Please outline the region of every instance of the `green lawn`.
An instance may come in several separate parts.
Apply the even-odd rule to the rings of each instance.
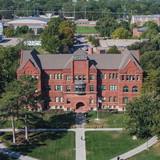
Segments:
[[[41,114],[40,114],[36,117],[33,118],[37,121],[36,122],[33,126],[30,126],[30,128],[70,128],[74,127],[75,123],[75,114],[71,112],[56,111],[50,111],[52,110],[44,112]],[[5,120],[0,120],[0,128],[11,128],[11,122],[9,120],[3,121]],[[17,128],[21,128],[24,127],[20,121],[16,121],[15,125],[16,125]]]
[[[96,30],[95,27],[91,26],[92,27],[84,26],[77,26],[76,29],[76,33],[81,34],[94,34],[98,32]]]
[[[45,111],[47,112],[43,112],[42,115],[39,116],[35,118],[37,122],[32,126],[29,127],[32,128],[74,128],[75,126],[75,113],[70,112],[54,111]],[[91,128],[95,128],[100,127],[98,128],[105,127],[118,128],[125,127],[126,117],[126,115],[122,113],[109,113],[105,111],[101,112],[99,110],[98,115],[99,119],[98,121],[96,120],[97,112],[93,111],[94,112],[89,112],[87,116],[87,120],[88,120],[85,127]],[[11,126],[11,125],[10,121],[5,121],[7,122],[0,121],[0,128],[10,128]],[[20,128],[24,127],[21,122],[17,121],[16,122],[16,127]]]
[[[18,151],[24,154],[37,158],[41,160],[75,160],[75,137],[74,132],[60,132],[50,133],[45,132],[41,133],[38,133],[30,135],[30,140],[31,144],[27,145],[11,146],[10,148],[13,150]]]
[[[134,157],[129,159],[130,160],[160,160],[160,143],[159,143],[155,145],[147,151],[145,151],[139,154]]]
[[[123,132],[103,132],[97,131],[99,132],[86,132],[86,140],[87,156],[87,160],[108,160],[112,158],[128,151],[143,143],[145,141],[143,140],[132,140],[132,138],[130,136]]]
[[[97,116],[97,112],[92,112],[88,113],[87,120],[88,118],[88,124],[87,122],[86,127],[94,127],[92,128],[97,127],[95,128],[100,127],[106,128],[105,127],[119,128],[123,127],[121,128],[125,127],[126,117],[127,116],[123,113],[114,113],[102,112],[98,112],[98,116],[99,120],[96,120]]]

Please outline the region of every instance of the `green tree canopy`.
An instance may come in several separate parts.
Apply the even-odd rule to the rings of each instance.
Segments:
[[[117,46],[113,46],[109,48],[107,52],[107,53],[114,54],[118,54],[122,53],[118,50]]]
[[[122,27],[120,27],[116,29],[112,32],[112,38],[115,39],[127,39],[131,37],[131,33],[126,29]]]
[[[63,20],[60,18],[53,18],[48,24],[48,25],[44,31],[41,36],[42,40],[42,47],[48,51],[49,52],[54,53],[63,52],[64,50],[64,48],[69,47],[73,45],[73,41],[75,31],[75,27],[74,23],[73,23],[69,21]]]
[[[156,96],[150,95],[146,95],[146,94],[142,96],[127,104],[126,110],[128,117],[128,121],[127,119],[128,126],[127,128],[130,134],[135,135],[136,135],[139,137],[144,138],[155,135],[160,135],[160,113],[160,99]]]
[[[18,59],[19,55],[18,54],[18,49],[19,51],[18,47],[7,47],[9,48],[0,47],[0,72],[1,70],[0,75],[0,95],[4,90],[5,86],[11,81],[16,78],[16,71],[18,64]]]
[[[97,31],[102,35],[100,36],[106,37],[104,36],[109,37],[110,37],[112,32],[115,30],[118,25],[118,24],[116,20],[116,19],[111,16],[107,16],[103,18],[102,18],[97,21],[96,27]]]

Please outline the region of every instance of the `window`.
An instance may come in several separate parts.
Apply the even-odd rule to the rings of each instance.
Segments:
[[[110,85],[110,91],[116,91],[117,90],[117,86],[115,85]]]
[[[124,86],[123,88],[123,92],[129,92],[128,86]]]
[[[92,104],[94,104],[94,99],[90,98],[90,99],[89,103]]]
[[[55,97],[55,102],[59,102],[59,97]]]
[[[55,88],[56,91],[62,91],[63,88],[62,85],[56,85]]]
[[[129,101],[128,97],[123,97],[123,104],[124,104],[128,103],[128,99]]]
[[[90,75],[90,80],[94,80],[95,79],[94,75]]]
[[[106,79],[106,74],[100,74],[100,79]]]
[[[90,91],[94,91],[94,85],[90,85]]]
[[[138,87],[137,86],[133,86],[132,88],[132,92],[138,92]]]
[[[106,101],[106,98],[104,97],[101,98],[103,103],[104,102]]]
[[[84,75],[75,75],[74,78],[74,80],[86,80],[86,76]]]
[[[140,76],[138,74],[136,77],[136,80],[140,80]]]
[[[69,81],[71,80],[71,76],[70,75],[66,75],[66,80]]]
[[[102,85],[100,86],[100,90],[103,90],[101,91],[106,90],[106,86],[105,85]]]
[[[109,98],[109,102],[112,102],[113,101],[113,97],[111,95]]]
[[[63,74],[57,73],[59,74],[55,74],[54,76],[56,80],[57,80],[63,79]]]
[[[52,75],[50,73],[49,75],[49,79],[52,79]]]
[[[121,77],[121,80],[125,80],[125,76],[123,74]]]
[[[75,75],[74,78],[74,80],[78,80],[78,75]]]
[[[117,97],[115,95],[113,98],[113,102],[117,102]]]
[[[66,88],[66,92],[70,92],[71,91],[71,87],[67,85]]]
[[[82,80],[86,80],[86,76],[84,74],[82,77]]]
[[[55,102],[63,102],[63,97],[55,97]]]
[[[118,74],[116,73],[109,73],[109,79],[117,79],[118,78]]]

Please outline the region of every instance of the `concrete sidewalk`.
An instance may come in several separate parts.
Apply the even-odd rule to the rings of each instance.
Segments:
[[[2,153],[8,156],[9,157],[13,158],[17,158],[19,160],[39,160],[34,158],[33,158],[29,156],[25,156],[17,152],[12,151],[8,149],[7,148],[3,143],[0,143],[0,153]]]
[[[139,153],[144,151],[145,150],[146,150],[150,147],[157,143],[158,142],[158,138],[159,137],[155,136],[153,137],[149,140],[143,144],[125,153],[120,155],[117,155],[122,159],[127,159],[134,156]],[[110,159],[113,160],[117,160],[117,157],[112,158],[114,159]]]
[[[76,138],[75,136],[76,140],[76,160],[86,160],[86,152],[85,137],[85,133],[84,128],[77,128],[76,131]]]

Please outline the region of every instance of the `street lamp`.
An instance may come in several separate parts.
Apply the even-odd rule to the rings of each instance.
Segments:
[[[29,8],[29,4],[30,0],[25,0],[27,4],[27,17],[29,14],[29,10],[28,12]]]
[[[99,108],[99,104],[102,103],[101,97],[100,99],[98,96],[97,105],[97,115],[96,120],[99,120],[98,110]]]

